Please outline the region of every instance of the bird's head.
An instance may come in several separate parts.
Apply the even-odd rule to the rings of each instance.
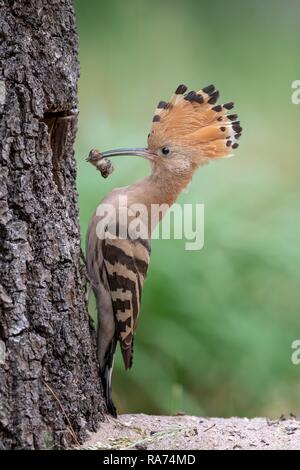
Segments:
[[[228,111],[233,108],[233,103],[228,103],[221,105],[216,105],[219,93],[212,84],[197,92],[193,91],[187,92],[186,85],[180,85],[168,102],[160,101],[156,109],[153,119],[151,131],[148,135],[148,147],[141,148],[118,149],[102,153],[103,157],[111,157],[117,155],[136,155],[149,159],[155,167],[180,177],[192,174],[195,169],[211,160],[227,157],[232,154],[232,150],[238,147],[237,141],[241,134],[242,129],[236,115],[232,114],[228,115]]]

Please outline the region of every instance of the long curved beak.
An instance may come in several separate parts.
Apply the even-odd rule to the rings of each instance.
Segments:
[[[99,152],[99,151],[95,149],[91,150],[87,159],[87,161],[94,164],[103,158],[118,157],[116,156],[125,155],[134,155],[140,157],[146,158],[150,160],[153,160],[154,155],[147,149],[143,148],[125,148],[123,149],[119,149],[109,150],[105,152]]]
[[[117,149],[106,151],[101,153],[101,156],[105,158],[109,158],[115,156],[139,156],[152,160],[154,156],[147,148],[119,148],[121,149]]]

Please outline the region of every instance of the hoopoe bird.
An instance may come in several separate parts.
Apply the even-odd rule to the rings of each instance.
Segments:
[[[158,204],[169,208],[176,200],[181,191],[189,184],[197,168],[213,160],[231,156],[232,150],[237,148],[242,129],[236,114],[228,114],[235,104],[231,102],[222,105],[216,104],[219,93],[212,84],[197,92],[193,91],[187,92],[186,85],[180,85],[168,102],[160,101],[154,114],[151,131],[148,135],[148,144],[146,148],[124,148],[104,152],[92,151],[87,160],[96,165],[104,159],[115,156],[140,156],[150,161],[152,169],[151,174],[143,179],[127,187],[115,189],[103,199],[91,220],[87,234],[86,254],[87,270],[96,299],[98,318],[97,343],[97,352],[100,368],[100,374],[107,410],[111,415],[116,416],[116,409],[112,400],[112,374],[114,355],[117,343],[119,341],[126,370],[132,366],[133,354],[133,344],[140,308],[142,291],[149,264],[151,248],[150,244],[152,231],[162,218],[162,212],[155,220],[151,220],[151,205]],[[137,221],[144,230],[144,236],[132,236],[128,230],[128,220]],[[127,224],[125,228],[116,215],[120,215],[119,200],[126,197]],[[98,224],[105,219],[100,208],[110,207],[106,213],[104,226],[100,236],[97,230]],[[145,211],[135,210],[136,203],[145,207]]]

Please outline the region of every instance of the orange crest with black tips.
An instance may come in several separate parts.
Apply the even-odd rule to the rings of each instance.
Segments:
[[[160,101],[156,109],[153,119],[152,129],[148,137],[148,143],[149,149],[156,151],[160,148],[171,146],[175,146],[177,153],[190,154],[193,159],[198,163],[206,160],[206,157],[211,158],[219,158],[229,156],[238,146],[237,142],[241,135],[242,128],[236,114],[228,114],[235,104],[231,102],[221,105],[216,104],[219,94],[214,85],[210,85],[197,92],[193,91],[187,92],[187,87],[184,85],[179,85],[172,97],[168,102]]]

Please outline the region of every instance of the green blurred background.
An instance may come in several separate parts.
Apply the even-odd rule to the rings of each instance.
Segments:
[[[129,184],[149,172],[148,162],[133,158],[114,159],[115,173],[105,181],[84,159],[93,146],[103,150],[115,147],[145,145],[154,109],[160,99],[168,99],[178,84],[184,83],[194,90],[213,83],[221,90],[221,103],[234,99],[244,132],[236,158],[222,160],[204,167],[195,175],[189,192],[180,195],[179,202],[205,203],[205,246],[200,252],[185,251],[185,240],[154,240],[150,271],[144,288],[142,308],[135,345],[134,368],[126,373],[118,351],[114,377],[114,397],[120,412],[174,413],[178,411],[204,415],[264,415],[274,417],[291,412],[300,414],[300,367],[291,363],[291,342],[300,337],[300,314],[299,125],[300,107],[291,103],[291,82],[300,78],[299,56],[300,40],[300,5],[298,1],[258,0],[247,1],[107,0],[76,0],[75,4],[80,44],[81,77],[79,87],[80,118],[76,147],[81,226],[83,244],[89,218],[102,197],[113,188]]]

